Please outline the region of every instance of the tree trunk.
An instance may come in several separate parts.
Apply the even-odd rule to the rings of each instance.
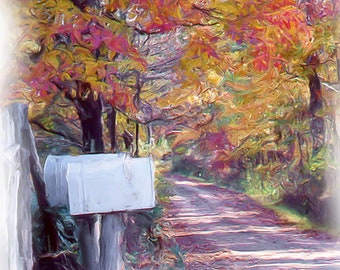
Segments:
[[[116,121],[117,115],[116,108],[112,107],[112,110],[109,112],[107,122],[107,126],[109,131],[111,144],[111,150],[114,154],[115,153],[117,149],[116,134],[116,125],[117,119]]]
[[[309,107],[309,113],[311,118],[310,121],[310,127],[312,136],[313,144],[313,156],[324,146],[324,137],[325,133],[324,120],[323,118],[316,115],[316,114],[323,106],[322,95],[321,82],[318,76],[316,69],[320,64],[319,56],[315,53],[308,57],[307,61],[307,65],[309,66],[311,73],[309,77],[310,102]]]
[[[151,144],[152,132],[152,128],[150,124],[148,125],[147,126],[147,143],[150,144]]]
[[[83,145],[86,152],[104,152],[104,145],[102,137],[102,105],[100,100],[95,101],[94,99],[86,100],[81,100],[77,99],[75,102],[80,120],[83,133]]]
[[[335,147],[335,160],[336,168],[335,179],[335,183],[332,187],[332,191],[334,192],[334,201],[331,205],[333,221],[333,227],[338,230],[339,230],[340,226],[340,210],[339,212],[338,208],[340,205],[340,109],[338,105],[339,103],[340,105],[340,96],[336,96],[337,100],[335,102],[335,132],[336,136]],[[337,66],[338,84],[339,89],[340,87],[340,44],[337,49]],[[338,207],[333,207],[336,206]]]
[[[336,50],[337,68],[338,84],[340,84],[340,46],[339,44]]]
[[[138,142],[139,144],[139,124],[140,123],[136,122],[136,129],[135,133],[136,131],[135,142],[135,151],[134,156],[137,157],[139,156],[139,147]]]
[[[315,116],[315,113],[323,107],[322,100],[321,83],[316,71],[313,71],[314,74],[309,77],[309,81],[310,97],[309,111],[312,116]]]
[[[83,143],[84,149],[87,152],[92,152],[99,153],[104,152],[104,144],[102,136],[103,135],[102,118],[103,105],[100,94],[96,97],[91,89],[91,85],[89,83],[78,81],[76,81],[77,89],[77,97],[72,97],[68,94],[66,97],[70,99],[75,105],[81,123]]]

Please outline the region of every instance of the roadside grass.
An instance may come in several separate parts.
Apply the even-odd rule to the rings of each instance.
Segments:
[[[266,203],[268,204],[263,204],[263,206],[272,210],[276,213],[279,218],[283,221],[282,224],[288,224],[297,226],[300,230],[304,230],[317,229],[318,226],[314,223],[306,216],[302,215],[295,210],[284,205],[280,204],[270,204]]]

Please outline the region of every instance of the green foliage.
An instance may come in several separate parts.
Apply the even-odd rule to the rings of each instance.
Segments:
[[[155,180],[156,198],[159,203],[168,202],[171,200],[169,198],[172,194],[172,184],[164,177],[160,175],[158,175]],[[157,209],[157,207],[153,210],[158,217],[159,218],[160,216],[156,214],[159,213],[159,206]]]
[[[282,175],[282,172],[270,175],[269,170],[268,173],[258,172],[256,170],[250,170],[246,171],[246,179],[240,180],[243,187],[246,193],[252,197],[263,203],[269,203],[278,202],[282,198],[282,194],[284,191],[280,183],[286,175]],[[273,183],[274,178],[276,181]]]

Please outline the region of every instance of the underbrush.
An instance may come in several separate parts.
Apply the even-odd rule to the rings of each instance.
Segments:
[[[172,186],[162,175],[159,171],[156,176],[155,184],[157,203],[156,207],[151,210],[134,211],[133,213],[130,213],[126,224],[125,239],[126,252],[124,257],[126,269],[134,270],[141,269],[184,269],[183,255],[175,240],[170,235],[168,232],[172,230],[171,225],[164,220],[164,209],[162,204],[170,201],[169,196],[172,196]]]

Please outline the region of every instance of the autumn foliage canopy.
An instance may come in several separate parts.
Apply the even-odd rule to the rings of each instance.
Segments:
[[[103,100],[134,121],[152,125],[157,143],[155,153],[159,153],[159,148],[163,139],[174,156],[174,163],[188,159],[200,173],[224,179],[239,177],[246,181],[258,182],[275,198],[280,188],[287,190],[311,178],[310,173],[295,175],[301,170],[310,172],[312,166],[316,166],[315,179],[321,178],[323,168],[316,153],[312,154],[312,138],[308,115],[310,78],[315,73],[322,82],[336,83],[336,50],[339,40],[337,15],[339,11],[339,1],[280,0],[268,1],[232,0],[228,1],[140,0],[99,1],[73,0],[58,1],[54,0],[24,0],[18,2],[22,32],[19,46],[18,71],[20,82],[13,86],[14,91],[24,84],[24,90],[19,93],[42,107],[48,107],[57,94],[86,98],[86,93],[76,87],[76,81],[89,82],[94,97],[102,96]],[[308,63],[307,58],[314,54],[320,59],[315,63]],[[331,112],[324,109],[317,112],[320,117],[327,117]]]

